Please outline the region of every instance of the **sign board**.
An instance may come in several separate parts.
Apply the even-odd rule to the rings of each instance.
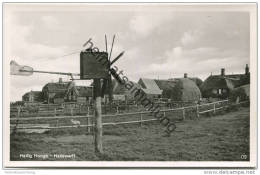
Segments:
[[[108,78],[109,72],[108,67],[109,69],[108,54],[107,52],[98,52],[86,51],[80,53],[80,79],[95,79]]]

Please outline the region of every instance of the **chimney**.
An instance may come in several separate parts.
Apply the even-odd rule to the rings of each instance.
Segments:
[[[62,78],[59,78],[59,83],[62,83]]]
[[[188,77],[187,73],[184,73],[184,78],[187,78]]]
[[[221,70],[221,76],[225,76],[225,69],[223,67]]]
[[[245,69],[245,74],[248,75],[249,73],[249,68],[247,63]]]

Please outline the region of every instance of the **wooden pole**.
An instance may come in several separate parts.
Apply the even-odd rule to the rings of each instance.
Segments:
[[[70,106],[70,111],[72,117],[73,115],[73,109],[71,105]]]
[[[89,109],[89,105],[87,108],[87,125],[91,125],[89,124],[91,124],[90,120]],[[90,127],[88,126],[87,128],[87,132],[90,133]]]
[[[142,119],[143,121],[142,112],[140,115],[140,125],[142,128]]]
[[[197,114],[197,118],[199,118],[199,105],[197,104],[196,108]]]
[[[118,111],[116,113],[118,114],[119,113],[118,104],[116,110]]]
[[[95,124],[94,128],[95,152],[98,156],[99,155],[103,153],[102,140],[102,118],[101,101],[101,84],[100,79],[94,79],[94,103],[95,111],[94,124]]]
[[[183,114],[183,120],[185,120],[185,108],[183,106],[183,112],[182,110]]]

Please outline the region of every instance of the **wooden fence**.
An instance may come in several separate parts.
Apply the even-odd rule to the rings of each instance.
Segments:
[[[14,118],[10,118],[11,123],[14,122],[14,124],[11,124],[11,128],[14,132],[18,129],[55,129],[70,128],[87,127],[90,132],[90,128],[94,126],[91,120],[92,117],[93,119],[93,115],[90,115],[90,110],[88,109],[87,115],[83,116],[78,115],[72,116],[62,116],[40,117],[19,117],[19,116]],[[170,113],[178,111],[181,117],[180,119],[175,121],[176,123],[185,120],[187,116],[187,112],[191,111],[195,112],[195,117],[199,118],[201,114],[210,113],[210,112],[215,113],[216,113],[216,111],[224,109],[230,105],[228,100],[221,100],[223,101],[218,101],[216,102],[190,106],[171,109],[160,110],[160,113],[163,113],[163,116],[166,116],[166,113]],[[151,111],[140,111],[142,112],[123,113],[119,114],[103,115],[103,119],[109,118],[122,117],[134,117],[132,116],[139,118],[136,120],[126,121],[110,122],[112,121],[104,122],[102,126],[117,125],[126,124],[130,124],[139,123],[141,127],[143,122],[149,122],[159,120],[153,117],[152,115],[154,113]],[[35,123],[33,127],[33,125],[29,126],[19,126],[21,121],[34,121],[45,120],[43,121],[49,120],[47,121],[54,120],[58,120],[60,119],[64,120],[65,119],[87,119],[85,124],[74,125],[52,126],[45,126],[47,125],[42,126],[38,123]],[[244,103],[248,103],[248,101],[244,101],[237,104],[235,105],[239,105]],[[153,118],[144,118],[145,115],[152,116],[152,117]],[[18,113],[20,113],[20,110],[18,110]]]
[[[93,106],[88,104],[88,105],[79,104],[75,103],[71,103],[65,102],[67,103],[59,104],[39,104],[24,106],[11,106],[10,109],[10,118],[17,117],[18,109],[19,108],[21,117],[22,116],[29,116],[33,117],[38,116],[36,117],[43,116],[48,116],[53,115],[51,116],[62,115],[82,115],[87,114],[89,110],[93,111]],[[137,112],[140,111],[145,110],[145,109],[142,104],[140,104],[135,102],[133,103],[114,103],[111,105],[106,104],[102,105],[102,110],[103,114],[107,114],[122,113],[133,111]],[[155,102],[155,104],[159,106],[162,109],[168,109],[192,105],[192,103],[190,102],[179,102],[173,101],[172,103],[160,102]]]

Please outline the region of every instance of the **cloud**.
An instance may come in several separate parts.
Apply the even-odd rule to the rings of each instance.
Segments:
[[[170,78],[169,75],[176,77],[182,77],[184,73],[188,73],[191,76],[195,76],[204,79],[212,72],[217,74],[221,68],[227,68],[229,73],[234,72],[238,73],[244,70],[244,66],[248,63],[247,58],[242,54],[233,54],[233,52],[227,51],[225,50],[221,52],[218,48],[206,48],[208,47],[203,48],[187,49],[179,46],[165,52],[163,56],[165,60],[163,63],[152,63],[145,69],[138,73],[149,76],[149,74],[154,75],[154,71],[158,74],[163,78]]]
[[[79,73],[79,53],[64,57],[59,57],[65,54],[73,52],[82,48],[82,44],[92,37],[94,45],[102,51],[105,50],[104,39],[104,35],[107,34],[109,47],[107,48],[109,52],[113,34],[117,34],[112,55],[112,59],[116,57],[120,52],[125,51],[125,53],[115,65],[127,75],[132,80],[137,80],[141,77],[159,78],[182,77],[185,72],[192,76],[197,76],[201,78],[206,78],[211,72],[219,73],[220,67],[225,67],[227,72],[238,72],[244,70],[244,64],[249,63],[249,16],[247,13],[235,12],[172,12],[168,11],[164,12],[160,7],[156,11],[144,9],[142,12],[133,8],[129,11],[123,9],[117,10],[107,10],[101,9],[80,11],[76,8],[65,11],[30,11],[29,6],[27,12],[17,12],[10,15],[4,15],[9,18],[5,24],[7,30],[4,30],[6,59],[15,59],[19,64],[32,66],[34,69],[67,72]],[[30,77],[12,77],[11,80],[12,99],[20,99],[22,95],[33,87],[34,90],[53,80],[57,81],[60,76],[55,75],[35,74]],[[61,76],[65,79],[69,80],[69,76]]]
[[[199,41],[201,35],[202,35],[200,31],[198,30],[193,30],[195,31],[190,31],[184,32],[184,33],[181,39],[181,43],[185,46],[190,44],[194,44]]]
[[[58,20],[53,16],[48,15],[46,16],[42,16],[41,20],[43,21],[44,25],[45,25],[51,29],[54,29],[52,28],[59,25],[59,24]]]
[[[173,18],[172,14],[168,13],[170,12],[152,13],[147,13],[143,12],[145,13],[136,14],[130,21],[129,25],[130,29],[138,34],[138,36],[145,37],[150,35],[153,31],[159,27],[160,27],[165,23]]]

